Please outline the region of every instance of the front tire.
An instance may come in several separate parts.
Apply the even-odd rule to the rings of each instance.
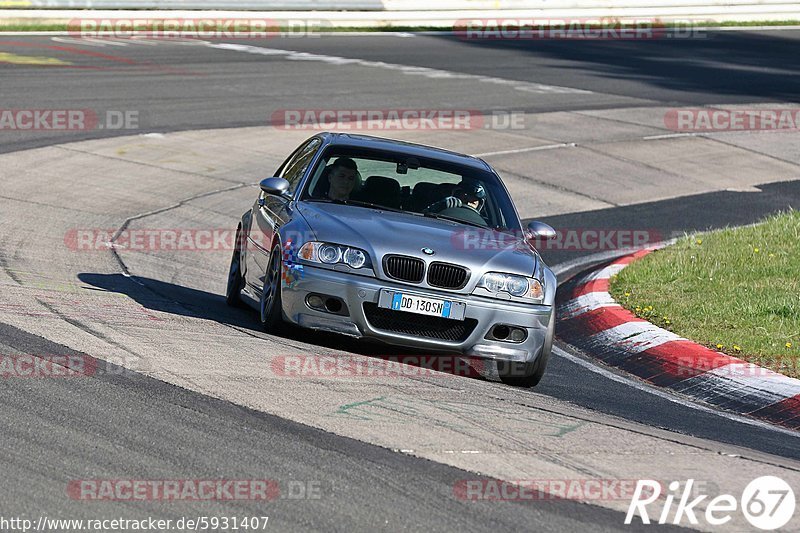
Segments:
[[[511,386],[530,388],[538,385],[544,375],[551,352],[554,338],[555,318],[555,313],[553,312],[550,317],[548,328],[541,354],[534,363],[525,363],[509,361],[497,361],[498,373],[502,382]]]
[[[241,249],[241,226],[238,226],[236,233],[233,252],[230,265],[226,290],[226,304],[233,307],[241,307],[243,303],[241,299],[241,292],[244,286],[244,282],[242,274]]]
[[[274,333],[280,330],[283,325],[281,294],[280,282],[281,280],[281,248],[277,244],[272,250],[269,261],[269,265],[266,272],[260,300],[260,321],[264,331]]]

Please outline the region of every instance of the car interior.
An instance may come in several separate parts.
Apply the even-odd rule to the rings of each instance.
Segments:
[[[458,187],[458,183],[443,183],[419,182],[412,186],[402,186],[397,179],[379,175],[370,175],[365,181],[359,173],[356,185],[351,195],[352,199],[371,203],[389,208],[420,212],[432,204],[453,194],[454,190]],[[329,176],[332,165],[328,165],[311,188],[310,197],[315,198],[325,198],[330,185]]]

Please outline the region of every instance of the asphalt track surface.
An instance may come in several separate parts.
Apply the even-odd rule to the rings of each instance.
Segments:
[[[28,108],[51,101],[70,109],[86,104],[95,109],[133,109],[141,112],[140,126],[152,132],[265,125],[275,109],[354,107],[354,103],[367,108],[429,108],[433,106],[482,110],[547,111],[599,109],[651,104],[696,105],[795,101],[800,91],[800,61],[796,52],[800,30],[773,32],[717,32],[703,39],[593,42],[588,46],[568,42],[466,41],[453,37],[360,37],[276,38],[247,41],[250,45],[415,66],[590,90],[597,94],[565,95],[534,99],[525,91],[499,101],[490,91],[442,90],[425,78],[412,78],[399,85],[391,71],[341,69],[341,74],[318,76],[315,62],[284,63],[268,56],[220,54],[198,46],[159,47],[155,46],[89,48],[70,42],[54,42],[48,38],[7,37],[0,39],[0,49],[22,55],[44,55],[73,62],[55,75],[53,70],[10,67],[16,75],[3,77],[0,93],[7,108]],[[114,134],[106,131],[34,136],[0,133],[0,151],[10,151],[82,138]]]
[[[510,90],[500,101],[492,91],[459,90],[459,78],[443,86],[436,77],[410,76],[399,79],[391,70],[351,65],[322,70],[316,61],[293,61],[190,44],[87,47],[46,37],[0,38],[0,52],[57,57],[72,64],[57,69],[0,63],[0,93],[3,108],[84,108],[140,111],[140,128],[150,133],[268,125],[273,110],[291,108],[453,108],[534,113],[606,110],[655,106],[789,102],[800,96],[799,56],[800,32],[777,32],[720,32],[700,41],[635,43],[613,42],[579,46],[572,43],[465,42],[445,37],[321,37],[317,39],[281,39],[241,44],[422,67],[586,91],[546,94]],[[260,515],[264,508],[239,501],[232,505],[155,503],[96,507],[64,500],[64,487],[70,479],[102,477],[99,472],[134,472],[141,479],[238,477],[319,480],[326,496],[319,500],[279,499],[268,511],[282,529],[431,530],[543,529],[548,530],[619,530],[623,519],[619,512],[572,502],[466,503],[452,497],[452,484],[473,474],[215,399],[132,372],[110,372],[89,380],[6,380],[2,385],[2,466],[8,492],[1,509],[4,516],[54,514],[96,518],[99,508],[129,516]],[[546,378],[534,391],[556,402],[590,409],[598,415],[664,429],[677,441],[698,437],[720,452],[743,449],[768,463],[800,459],[798,437],[693,408],[590,371],[567,357],[553,357]],[[722,190],[548,216],[542,219],[557,227],[656,228],[665,235],[752,222],[771,212],[800,204],[800,180],[761,186],[761,192]],[[98,289],[118,291],[152,308],[207,319],[250,330],[256,329],[254,316],[221,309],[221,295],[143,276],[144,287],[115,274],[85,274],[81,281]],[[0,154],[82,140],[132,134],[128,131],[29,133],[0,131]],[[0,325],[0,346],[4,353],[63,353],[70,349],[48,341],[48,332]],[[583,252],[544,252],[553,267],[581,257]],[[4,267],[13,262],[15,252],[5,240],[0,253]],[[341,346],[341,339],[320,334],[311,344]],[[375,348],[347,342],[344,349],[369,354]],[[527,391],[504,391],[523,403],[531,401]],[[158,308],[152,294],[183,306]],[[470,380],[469,388],[497,387],[489,381]],[[47,209],[32,208],[31,221],[47,216]]]

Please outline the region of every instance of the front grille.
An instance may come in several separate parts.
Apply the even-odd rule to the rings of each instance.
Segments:
[[[466,284],[468,277],[468,270],[460,266],[444,263],[434,262],[429,266],[428,277],[428,284],[434,287],[453,289],[460,289]]]
[[[379,307],[376,303],[364,302],[363,307],[367,321],[376,329],[418,337],[455,342],[464,342],[477,326],[478,320],[467,318],[462,321],[457,320],[393,310]]]
[[[392,255],[394,256],[387,256],[384,261],[384,269],[387,275],[392,278],[397,280],[414,283],[420,283],[424,277],[425,263],[420,259],[411,257]]]

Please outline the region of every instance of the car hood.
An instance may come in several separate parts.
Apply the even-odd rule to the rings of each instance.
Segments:
[[[474,273],[498,271],[539,277],[541,265],[538,254],[520,234],[516,235],[425,217],[348,205],[317,202],[298,203],[298,209],[309,225],[318,240],[362,248],[370,254],[374,261],[380,262],[384,254],[398,254],[418,257],[428,262],[440,261],[463,265]],[[422,252],[423,247],[435,251],[432,256]]]

